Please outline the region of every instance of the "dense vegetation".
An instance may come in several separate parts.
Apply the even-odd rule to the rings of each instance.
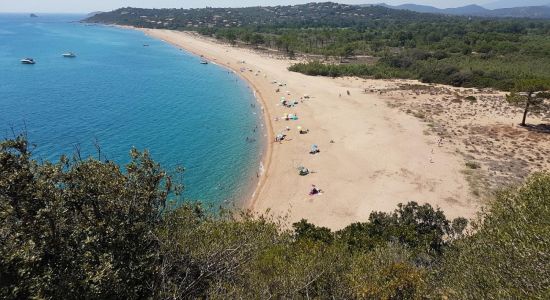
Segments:
[[[529,78],[550,81],[550,20],[475,18],[426,14],[375,6],[364,7],[331,3],[311,3],[303,5],[268,7],[184,9],[147,9],[125,8],[91,17],[87,21],[179,30],[192,30],[232,43],[243,43],[277,50],[286,55],[293,56],[299,53],[318,56],[316,60],[332,57],[336,57],[348,63],[327,64],[316,62],[295,65],[291,70],[309,74],[337,76],[348,75],[388,78],[396,77],[418,79],[423,81],[469,87],[493,87],[504,90],[511,90],[518,79]],[[375,62],[363,64],[350,58],[360,56],[373,56]]]
[[[63,158],[57,163],[33,161],[26,139],[20,138],[0,142],[0,298],[7,299],[48,298],[59,299],[133,299],[140,298],[173,299],[195,298],[254,299],[262,298],[391,299],[449,298],[454,299],[514,299],[521,298],[548,299],[550,293],[550,174],[540,174],[531,178],[520,188],[501,193],[467,231],[465,219],[448,220],[440,210],[414,203],[400,205],[393,213],[373,212],[369,219],[335,232],[311,224],[304,220],[293,225],[291,230],[282,229],[277,220],[249,215],[211,214],[190,203],[176,209],[167,205],[167,199],[177,197],[180,188],[147,154],[132,150],[130,162],[124,170],[109,162]]]

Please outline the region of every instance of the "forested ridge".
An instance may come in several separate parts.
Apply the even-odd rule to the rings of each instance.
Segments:
[[[131,161],[123,168],[111,162],[89,159],[63,157],[56,163],[34,160],[25,136],[0,142],[0,298],[5,299],[240,299],[295,299],[548,299],[550,295],[550,173],[535,174],[521,186],[513,187],[496,195],[479,217],[471,221],[461,218],[450,220],[437,208],[412,202],[398,206],[393,212],[373,212],[369,218],[335,232],[302,220],[288,229],[281,227],[281,220],[245,213],[214,213],[188,201],[175,208],[170,200],[180,200],[181,185],[154,162],[147,152],[131,151]]]
[[[517,80],[534,79],[550,82],[550,20],[482,18],[438,15],[391,9],[380,6],[365,7],[332,3],[328,2],[289,6],[237,8],[157,9],[124,8],[90,17],[86,22],[94,22],[152,28],[195,31],[233,44],[242,43],[252,46],[278,50],[281,54],[293,57],[300,54],[319,56],[315,59],[309,58],[310,62],[294,65],[291,70],[312,75],[337,76],[356,76],[380,78],[409,78],[429,82],[468,87],[491,87],[503,90],[512,90]],[[373,57],[368,63],[356,58],[365,56]]]

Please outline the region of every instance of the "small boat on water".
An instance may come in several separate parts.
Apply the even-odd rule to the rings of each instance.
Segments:
[[[143,47],[149,47],[149,44],[143,44]]]
[[[36,63],[33,58],[23,58],[25,59],[21,59],[20,62],[23,64],[34,64]]]
[[[204,65],[207,65],[208,63],[208,61],[203,59],[203,61],[202,59],[200,63]]]
[[[75,58],[76,56],[77,55],[72,52],[66,52],[68,53],[63,53],[62,56],[68,58]]]

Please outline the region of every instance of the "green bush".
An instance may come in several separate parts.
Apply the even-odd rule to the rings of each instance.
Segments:
[[[282,228],[279,220],[246,213],[204,210],[198,204],[184,203],[178,208],[165,206],[174,190],[181,190],[147,154],[132,150],[131,161],[124,170],[109,162],[63,158],[57,163],[34,161],[24,138],[0,142],[0,237],[0,298],[7,299],[47,298],[75,299],[122,298],[184,299],[199,298],[226,299],[289,298],[344,299],[418,299],[433,298],[472,299],[547,299],[549,295],[550,261],[550,174],[540,174],[530,178],[524,186],[500,193],[465,233],[468,221],[462,217],[449,221],[441,210],[413,202],[400,204],[394,212],[373,212],[365,222],[354,223],[337,232],[302,221],[294,224],[292,230]]]
[[[0,142],[0,236],[0,298],[8,299],[51,298],[55,299],[76,298],[140,298],[151,294],[158,262],[159,243],[153,232],[162,222],[161,213],[164,207],[168,190],[162,183],[167,177],[157,164],[152,161],[147,152],[131,151],[131,161],[123,172],[116,164],[94,160],[72,160],[62,157],[58,163],[45,162],[41,164],[32,159],[25,138]]]
[[[456,299],[548,299],[550,295],[550,194],[550,173],[534,175],[521,187],[500,193],[483,213],[472,229],[472,234],[456,241],[452,250],[447,253],[441,273],[444,279],[442,283],[444,293]]]

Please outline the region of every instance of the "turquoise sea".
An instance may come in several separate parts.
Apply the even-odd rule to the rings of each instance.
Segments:
[[[97,139],[104,159],[112,160],[122,165],[129,161],[129,151],[132,147],[149,150],[156,161],[170,172],[178,166],[184,166],[185,198],[215,205],[241,198],[251,191],[261,159],[264,131],[260,111],[251,89],[235,74],[213,64],[200,65],[200,58],[136,31],[96,25],[92,26],[76,22],[84,17],[75,15],[42,15],[37,18],[15,14],[0,14],[0,138],[12,138],[12,128],[16,133],[26,131],[31,142],[37,145],[33,152],[37,159],[57,160],[62,153],[71,154],[79,147],[84,157],[97,155],[94,144]],[[21,65],[20,58],[31,57],[38,62],[34,65]],[[68,51],[76,52],[77,58],[63,58],[61,54]]]

